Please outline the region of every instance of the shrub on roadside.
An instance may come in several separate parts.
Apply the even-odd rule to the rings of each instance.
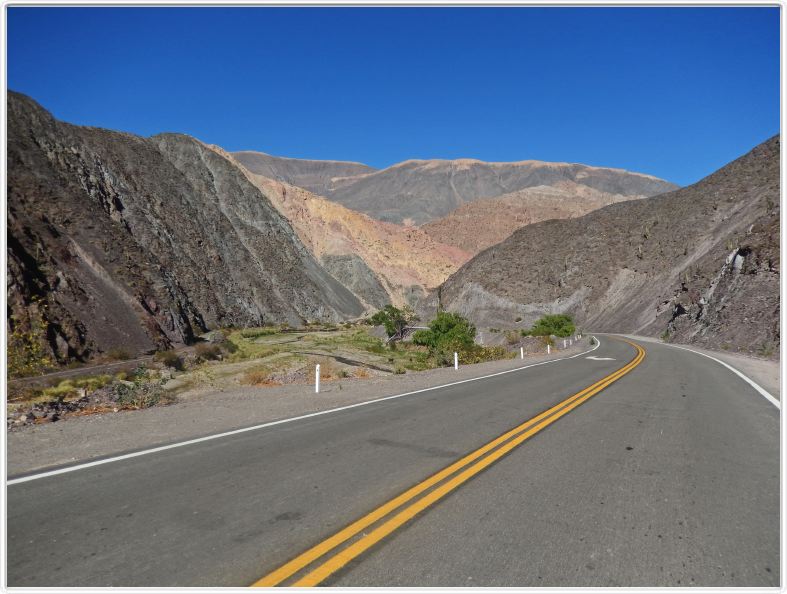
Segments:
[[[505,340],[508,345],[514,345],[519,343],[521,334],[518,330],[507,330],[505,333]]]
[[[564,338],[572,335],[576,332],[576,327],[571,316],[564,314],[549,314],[540,318],[527,333],[531,336],[548,336],[552,335]]]
[[[169,404],[177,400],[174,396],[164,391],[160,382],[153,382],[139,381],[141,382],[123,383],[116,384],[113,391],[114,399],[119,405],[125,408],[139,409],[146,408],[159,404]]]
[[[429,329],[416,331],[413,336],[413,344],[425,346],[431,349],[449,349],[453,352],[473,346],[476,332],[475,326],[462,316],[456,313],[441,311],[429,325]]]
[[[501,358],[507,351],[502,347],[484,347],[475,343],[474,339],[476,332],[476,327],[465,318],[458,314],[450,312],[439,312],[429,326],[429,330],[420,330],[413,335],[413,344],[427,347],[430,359],[438,366],[445,366],[453,364],[454,352],[458,353],[460,361],[467,364]]]
[[[170,404],[178,400],[175,396],[163,389],[164,380],[151,380],[146,366],[138,366],[129,376],[129,381],[120,381],[112,386],[112,399],[123,408],[140,409],[160,404]]]

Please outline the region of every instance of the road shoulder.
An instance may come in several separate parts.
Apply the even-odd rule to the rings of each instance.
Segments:
[[[527,355],[524,360],[514,359],[462,366],[457,370],[446,368],[377,378],[337,380],[323,383],[319,394],[315,394],[312,384],[294,384],[276,387],[246,387],[212,391],[168,406],[160,406],[142,410],[91,415],[49,424],[31,426],[7,434],[7,471],[9,476],[59,465],[65,465],[233,430],[240,428],[322,411],[375,399],[429,388],[579,354],[592,348],[588,338],[566,350],[553,351],[551,355]]]
[[[717,358],[747,376],[758,384],[776,399],[780,400],[780,389],[781,383],[780,362],[757,358],[741,354],[707,349],[691,345],[666,343],[657,338],[634,335],[621,335],[635,340],[679,347]]]

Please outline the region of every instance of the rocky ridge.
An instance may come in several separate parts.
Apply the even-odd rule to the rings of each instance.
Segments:
[[[489,163],[471,159],[435,160],[409,160],[381,170],[332,178],[328,186],[321,188],[320,194],[351,209],[365,213],[377,219],[396,223],[420,225],[444,216],[467,203],[540,186],[556,186],[568,182],[604,193],[636,198],[654,195],[675,189],[675,185],[652,176],[616,169],[593,167],[579,164],[526,161],[507,163]],[[252,172],[270,176],[253,165],[244,163]]]
[[[777,356],[780,342],[779,311],[779,140],[776,136],[696,184],[658,196],[610,205],[578,218],[545,221],[521,228],[501,243],[483,251],[457,271],[421,307],[426,316],[441,302],[443,307],[468,315],[480,326],[510,327],[518,325],[526,327],[544,313],[571,312],[587,330],[623,332],[663,337],[677,341],[771,357]]]

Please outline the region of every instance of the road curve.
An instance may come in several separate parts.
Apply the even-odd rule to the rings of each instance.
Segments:
[[[318,583],[347,586],[599,586],[724,585],[771,586],[779,584],[779,415],[776,409],[739,378],[712,361],[659,345],[647,345],[647,356],[622,375],[614,376],[639,355],[632,344],[604,338],[594,360],[582,357],[331,414],[8,486],[8,586],[240,586],[252,584],[392,499],[526,421],[609,377],[614,381],[525,440]],[[326,560],[322,559],[289,578],[290,584]]]

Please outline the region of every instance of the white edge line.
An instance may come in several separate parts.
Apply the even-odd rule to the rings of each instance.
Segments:
[[[9,486],[105,464],[208,441],[296,421],[329,414],[398,398],[498,376],[542,365],[571,359],[584,355],[597,349],[601,344],[598,337],[594,337],[596,344],[592,349],[573,355],[532,364],[483,376],[458,381],[367,401],[270,422],[175,443],[76,465],[8,480],[5,485]]]
[[[777,409],[781,410],[780,401],[750,378],[735,368],[720,359],[684,346],[666,343],[660,343],[667,346],[684,350],[706,357],[720,364],[728,369],[741,378],[775,406]]]

